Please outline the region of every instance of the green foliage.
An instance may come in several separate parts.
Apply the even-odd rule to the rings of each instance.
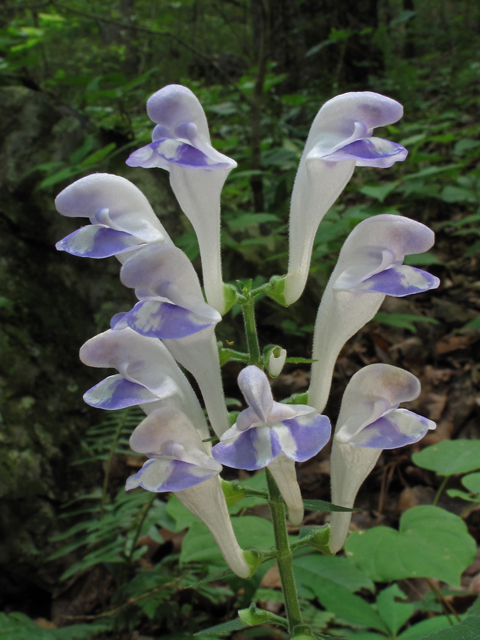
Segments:
[[[433,471],[439,475],[443,475],[447,476],[455,474],[466,473],[480,468],[480,441],[460,439],[462,440],[444,440],[437,444],[433,445],[413,454],[412,459],[417,466]]]
[[[438,324],[437,320],[433,318],[411,314],[391,314],[383,312],[377,312],[377,313],[372,321],[391,326],[406,329],[414,333],[417,331],[414,323],[422,323],[424,322],[432,324]]]
[[[458,517],[442,509],[432,506],[418,506],[408,510],[401,517],[399,531],[380,526],[363,532],[352,532],[348,538],[345,547],[347,556],[375,581],[386,581],[417,577],[426,577],[435,578],[455,586],[460,584],[460,576],[464,569],[472,563],[476,553],[476,545],[474,539],[469,535],[465,523]]]
[[[23,613],[13,612],[8,615],[0,612],[0,637],[3,640],[88,640],[110,627],[104,622],[96,622],[88,624],[77,624],[59,629],[44,629]]]

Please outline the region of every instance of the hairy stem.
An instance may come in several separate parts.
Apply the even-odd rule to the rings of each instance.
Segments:
[[[269,505],[273,524],[277,555],[276,557],[284,596],[287,619],[290,633],[294,630],[295,626],[302,624],[302,618],[296,588],[293,570],[293,556],[292,551],[289,545],[285,514],[285,507],[278,488],[272,475],[267,468],[266,473],[269,496]]]
[[[250,297],[243,306],[243,312],[247,343],[249,354],[249,364],[252,365],[261,366],[261,357],[257,333],[254,309],[254,299]]]

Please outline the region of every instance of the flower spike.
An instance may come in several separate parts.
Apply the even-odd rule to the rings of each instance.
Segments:
[[[132,153],[127,161],[128,166],[149,168],[158,167],[169,171],[171,185],[180,206],[193,225],[199,243],[206,296],[209,304],[221,313],[225,313],[228,307],[222,279],[220,247],[220,194],[229,172],[237,166],[236,162],[212,148],[205,112],[198,99],[188,88],[178,85],[168,85],[151,96],[147,102],[147,112],[152,121],[157,124],[152,135],[152,143]]]
[[[317,315],[314,335],[312,375],[309,393],[309,403],[320,412],[324,409],[328,398],[334,366],[338,355],[345,342],[374,317],[386,295],[400,297],[437,288],[440,283],[438,278],[422,270],[402,264],[405,255],[423,253],[434,244],[434,233],[423,224],[400,216],[383,214],[362,221],[349,235],[340,253],[338,261],[325,290]]]
[[[281,454],[283,462],[279,461],[271,469],[276,480],[282,473],[282,469],[289,474],[289,480],[295,481],[294,461],[303,462],[317,454],[328,442],[331,430],[329,419],[308,406],[302,405],[286,405],[274,401],[267,377],[258,367],[251,365],[241,371],[238,380],[239,386],[249,406],[239,414],[236,424],[223,434],[219,443],[213,447],[212,454],[216,460],[229,467],[250,470],[257,470],[271,465]],[[289,515],[297,525],[303,516],[303,506],[299,492],[290,493],[291,501],[287,502],[288,496],[281,492],[289,508]],[[277,482],[281,491],[284,484],[281,477]]]
[[[197,431],[185,414],[173,408],[164,408],[156,410],[137,426],[130,439],[130,446],[135,452],[146,454],[149,459],[137,473],[129,477],[125,489],[130,490],[140,486],[145,489],[154,493],[172,491],[186,507],[205,523],[214,537],[227,564],[239,577],[248,578],[251,572],[251,568],[235,537],[218,474],[221,470],[221,465],[212,458]]]
[[[285,305],[291,304],[299,298],[304,289],[308,274],[316,231],[323,217],[343,190],[350,179],[356,166],[389,167],[398,161],[403,161],[407,154],[406,149],[399,144],[371,136],[374,128],[394,123],[403,116],[403,108],[397,101],[373,92],[350,92],[331,99],[322,106],[312,125],[299,166],[292,195],[289,228],[289,263],[287,276],[282,286]]]
[[[119,375],[110,376],[87,391],[84,396],[85,402],[91,406],[108,410],[114,410],[136,405],[140,405],[147,415],[160,407],[172,407],[181,410],[196,427],[203,439],[209,438],[209,430],[200,404],[190,384],[172,356],[160,340],[144,337],[129,328],[121,330],[109,330],[90,339],[80,348],[80,360],[88,366],[102,368],[117,368]]]
[[[410,411],[398,408],[400,403],[413,400],[418,397],[420,390],[420,383],[414,375],[402,369],[387,364],[372,364],[363,368],[352,377],[345,391],[333,440],[331,459],[331,471],[332,503],[352,509],[358,489],[374,467],[383,449],[393,449],[415,443],[422,439],[428,431],[436,428],[435,423]],[[329,549],[334,553],[341,549],[348,533],[351,514],[335,512],[331,516]]]
[[[59,194],[55,201],[56,209],[63,215],[69,217],[85,217],[90,219],[91,225],[85,226],[72,233],[56,244],[56,248],[80,257],[103,258],[115,255],[122,262],[135,251],[144,246],[153,242],[173,244],[142,192],[128,180],[116,175],[97,173],[83,178],[70,185]]]

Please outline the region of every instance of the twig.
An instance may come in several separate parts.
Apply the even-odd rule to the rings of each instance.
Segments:
[[[426,579],[435,596],[444,610],[447,618],[452,626],[453,624],[450,619],[448,611],[454,615],[457,621],[458,622],[462,622],[458,614],[452,605],[447,600],[436,586],[431,579],[427,578]]]
[[[176,579],[159,587],[157,587],[137,597],[128,599],[126,602],[112,610],[95,615],[73,616],[63,616],[64,619],[72,621],[76,621],[87,620],[91,621],[114,616],[117,613],[127,607],[152,595],[177,584],[181,581],[182,578],[176,578]]]

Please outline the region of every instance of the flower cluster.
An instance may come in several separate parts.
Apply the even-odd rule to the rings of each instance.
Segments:
[[[344,343],[374,316],[386,295],[403,296],[438,287],[438,278],[402,263],[405,256],[429,250],[434,241],[433,232],[420,223],[395,215],[379,215],[362,221],[347,238],[320,304],[315,328],[312,376],[307,405],[275,402],[264,366],[273,377],[280,373],[287,355],[281,347],[271,348],[263,362],[252,353],[243,355],[247,365],[237,379],[247,405],[231,427],[224,400],[215,328],[235,301],[242,303],[242,297],[233,286],[223,284],[220,244],[220,194],[226,178],[237,163],[212,147],[205,113],[195,95],[185,87],[172,84],[155,93],[147,102],[148,115],[155,124],[151,143],[131,154],[128,166],[166,169],[179,204],[193,226],[199,242],[206,302],[197,275],[187,256],[173,243],[144,196],[132,183],[121,177],[101,173],[82,178],[61,192],[56,199],[57,211],[66,216],[88,218],[91,222],[57,243],[57,248],[77,256],[96,258],[115,256],[121,263],[120,280],[135,292],[138,301],[131,309],[113,316],[109,330],[85,342],[79,356],[86,365],[117,370],[84,394],[86,403],[108,411],[138,405],[147,415],[130,437],[131,449],[148,457],[142,468],[127,480],[127,489],[141,488],[153,492],[171,491],[209,527],[231,569],[240,576],[249,577],[255,567],[251,555],[238,546],[228,513],[219,475],[223,465],[252,471],[268,467],[283,496],[291,523],[302,523],[303,505],[294,466],[313,457],[331,440],[330,420],[322,414],[329,394],[335,360]],[[397,122],[404,110],[395,100],[370,92],[344,94],[327,102],[315,117],[299,166],[291,202],[288,273],[264,288],[271,297],[288,306],[300,297],[308,276],[314,238],[321,219],[347,184],[356,166],[387,167],[406,158],[407,151],[399,144],[372,136],[374,128]],[[376,462],[382,450],[417,442],[435,424],[398,406],[419,394],[419,382],[413,375],[389,365],[377,364],[365,367],[352,378],[346,390],[332,445],[332,501],[351,508],[359,487]],[[349,514],[335,513],[331,522],[330,551],[341,549],[350,523]],[[179,364],[194,377],[201,392],[210,424],[219,441],[212,447],[209,426],[199,400]]]

